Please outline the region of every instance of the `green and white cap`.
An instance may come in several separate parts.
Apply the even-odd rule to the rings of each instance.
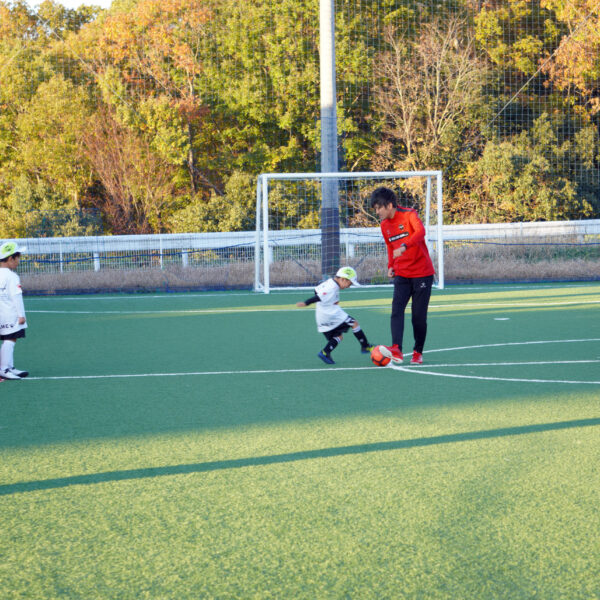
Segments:
[[[347,279],[351,281],[353,285],[360,286],[360,285],[357,279],[357,273],[352,267],[346,266],[342,267],[337,271],[336,276]]]
[[[3,260],[17,253],[25,252],[26,248],[24,247],[20,247],[14,242],[6,242],[0,246],[0,260]]]

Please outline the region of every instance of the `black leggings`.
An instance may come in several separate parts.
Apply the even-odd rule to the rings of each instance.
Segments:
[[[412,323],[415,342],[413,349],[421,354],[424,347],[427,331],[427,314],[433,281],[433,275],[424,277],[416,278],[407,278],[399,276],[394,277],[394,292],[392,306],[391,323],[392,343],[397,345],[402,350],[404,323],[404,313],[409,300],[412,296]]]

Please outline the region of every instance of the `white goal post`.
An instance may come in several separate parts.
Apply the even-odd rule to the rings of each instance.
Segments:
[[[395,190],[399,196],[399,205],[416,208],[426,229],[426,241],[436,268],[436,284],[438,288],[444,288],[442,171],[416,171],[408,172],[266,173],[259,175],[257,182],[256,211],[255,270],[254,291],[268,293],[272,290],[313,287],[329,275],[324,272],[324,265],[349,264],[357,270],[359,281],[366,285],[390,285],[387,275],[387,256],[379,225],[369,204],[370,193],[377,187],[384,185]],[[339,200],[339,231],[325,233],[321,228],[321,199],[324,186],[333,186]],[[323,256],[323,248],[339,249],[339,254],[327,257]],[[331,236],[328,243],[323,243],[325,235]]]

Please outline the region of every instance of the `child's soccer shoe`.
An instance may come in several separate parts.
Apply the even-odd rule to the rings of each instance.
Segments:
[[[13,367],[14,368],[11,368],[12,373],[16,374],[18,377],[23,378],[27,377],[29,374],[29,372],[27,371],[20,370]]]
[[[326,354],[321,351],[318,354],[318,356],[321,360],[327,364],[335,364],[334,360],[330,357],[332,356]]]
[[[22,379],[18,375],[14,373],[12,369],[8,368],[0,371],[0,377],[6,380],[18,380]]]
[[[423,364],[423,359],[422,354],[416,351],[413,351],[412,360],[411,358],[410,364],[416,365],[420,365]]]
[[[397,345],[391,346],[384,346],[379,346],[381,354],[391,359],[393,363],[397,364],[402,363],[403,359],[403,354],[399,349]]]
[[[369,346],[361,347],[361,353],[364,354],[370,354],[374,346],[370,345]]]

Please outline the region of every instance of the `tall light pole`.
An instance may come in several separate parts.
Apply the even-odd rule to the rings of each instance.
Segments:
[[[335,23],[334,0],[320,0],[320,90],[321,112],[321,172],[338,172],[338,165],[336,94]],[[322,277],[326,278],[334,275],[339,266],[340,250],[338,184],[337,180],[326,179],[321,182],[322,197],[321,212],[322,257]]]

